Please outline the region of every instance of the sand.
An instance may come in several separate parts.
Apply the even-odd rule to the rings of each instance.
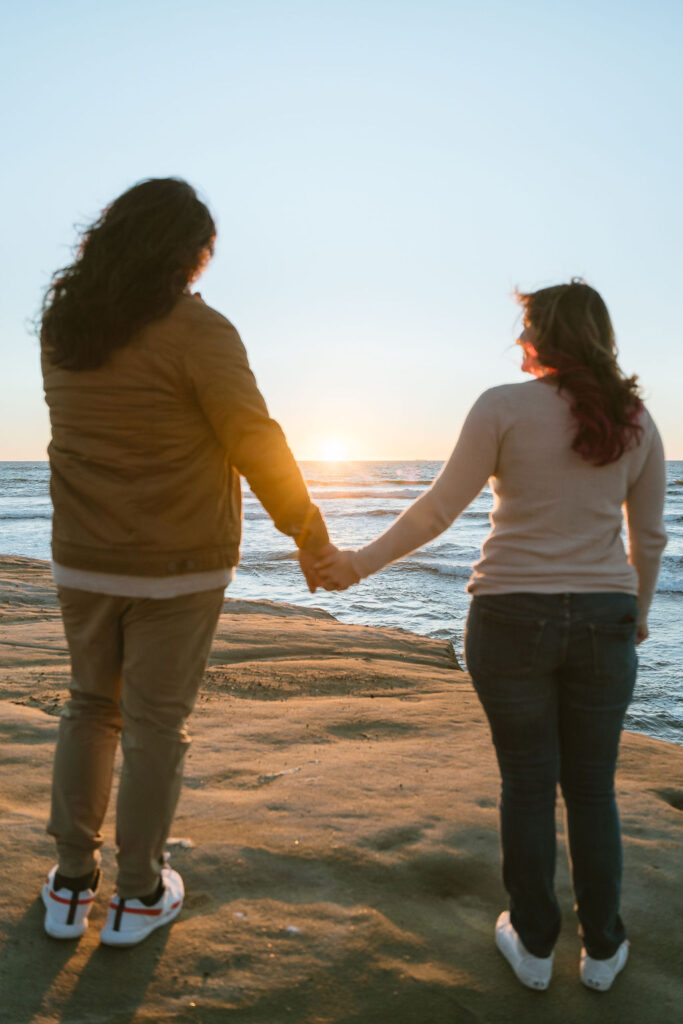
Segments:
[[[4,555],[0,560],[0,727],[2,731],[0,819],[0,1021],[13,1023],[126,1024],[139,1021],[250,1024],[384,1024],[440,1024],[444,1022],[675,1022],[683,1020],[681,850],[683,810],[683,748],[634,734],[624,736],[618,781],[625,845],[624,915],[632,943],[632,960],[609,994],[590,993],[578,983],[579,946],[563,841],[556,885],[565,916],[551,988],[544,994],[523,989],[493,945],[493,925],[506,900],[500,879],[497,821],[498,779],[486,724],[466,673],[461,672],[449,644],[397,630],[343,625],[324,612],[262,602],[226,601],[192,728],[194,739],[186,765],[186,783],[169,843],[174,865],[184,877],[188,897],[179,919],[132,950],[111,950],[97,943],[114,877],[113,820],[107,818],[103,886],[87,934],[78,942],[57,942],[44,935],[39,891],[45,871],[54,863],[53,842],[45,833],[53,746],[69,679],[68,658],[48,564]]]

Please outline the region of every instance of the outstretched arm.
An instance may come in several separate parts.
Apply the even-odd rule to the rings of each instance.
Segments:
[[[342,552],[321,560],[316,567],[325,586],[342,589],[416,550],[443,532],[480,492],[496,469],[500,433],[495,403],[487,391],[477,401],[468,414],[452,454],[429,489],[398,517],[392,525],[373,542],[354,552]]]

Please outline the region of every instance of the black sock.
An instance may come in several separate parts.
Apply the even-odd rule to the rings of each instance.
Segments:
[[[152,906],[159,901],[164,891],[164,885],[162,880],[160,879],[156,888],[152,894],[142,897],[138,897],[139,901],[148,907]]]
[[[66,876],[57,871],[54,878],[53,887],[56,892],[63,888],[69,889],[73,892],[79,892],[88,889],[95,891],[99,883],[100,869],[95,869],[94,871],[78,877],[74,877]]]

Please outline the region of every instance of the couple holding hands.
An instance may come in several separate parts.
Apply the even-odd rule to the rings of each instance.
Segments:
[[[629,944],[620,914],[621,834],[613,784],[620,734],[637,675],[636,645],[648,637],[648,616],[663,548],[664,455],[657,430],[639,395],[637,380],[620,371],[611,319],[600,294],[581,280],[516,295],[523,312],[521,369],[533,379],[487,389],[472,405],[449,459],[431,486],[380,536],[355,552],[335,549],[278,424],[269,417],[239,336],[230,322],[188,292],[213,255],[216,225],[190,185],[178,179],[149,179],[128,190],[85,232],[74,263],[55,274],[44,301],[41,336],[44,383],[52,430],[53,569],[72,663],[71,694],[60,719],[48,830],[56,839],[58,858],[42,889],[47,934],[69,940],[83,935],[100,880],[101,828],[111,789],[114,758],[120,738],[123,758],[117,805],[117,880],[101,942],[114,946],[132,946],[179,914],[184,885],[163,854],[182,782],[187,729],[227,586],[240,557],[242,474],[281,532],[294,538],[309,589],[343,590],[422,546],[448,528],[488,482],[494,495],[491,530],[467,585],[472,597],[464,640],[467,668],[488,720],[502,780],[500,812],[503,876],[509,904],[495,923],[495,941],[522,984],[537,991],[548,988],[561,918],[555,891],[555,805],[558,782],[565,802],[572,875],[581,935],[580,978],[588,987],[604,992],[627,963]],[[620,537],[625,510],[628,544]]]

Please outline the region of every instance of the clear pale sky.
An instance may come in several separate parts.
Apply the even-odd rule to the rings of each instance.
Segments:
[[[78,224],[87,224],[120,192],[144,177],[178,175],[196,185],[218,219],[217,257],[199,285],[205,300],[232,319],[244,339],[259,385],[298,458],[318,458],[334,440],[353,458],[446,458],[470,404],[485,387],[520,379],[513,286],[531,289],[582,275],[603,293],[613,316],[624,370],[638,373],[670,458],[683,458],[682,249],[683,4],[678,0],[576,0],[484,0],[196,1],[119,0],[115,3],[25,1],[5,8],[0,46],[2,179],[0,459],[44,459],[48,435],[35,338],[27,330],[52,272],[70,261]]]

